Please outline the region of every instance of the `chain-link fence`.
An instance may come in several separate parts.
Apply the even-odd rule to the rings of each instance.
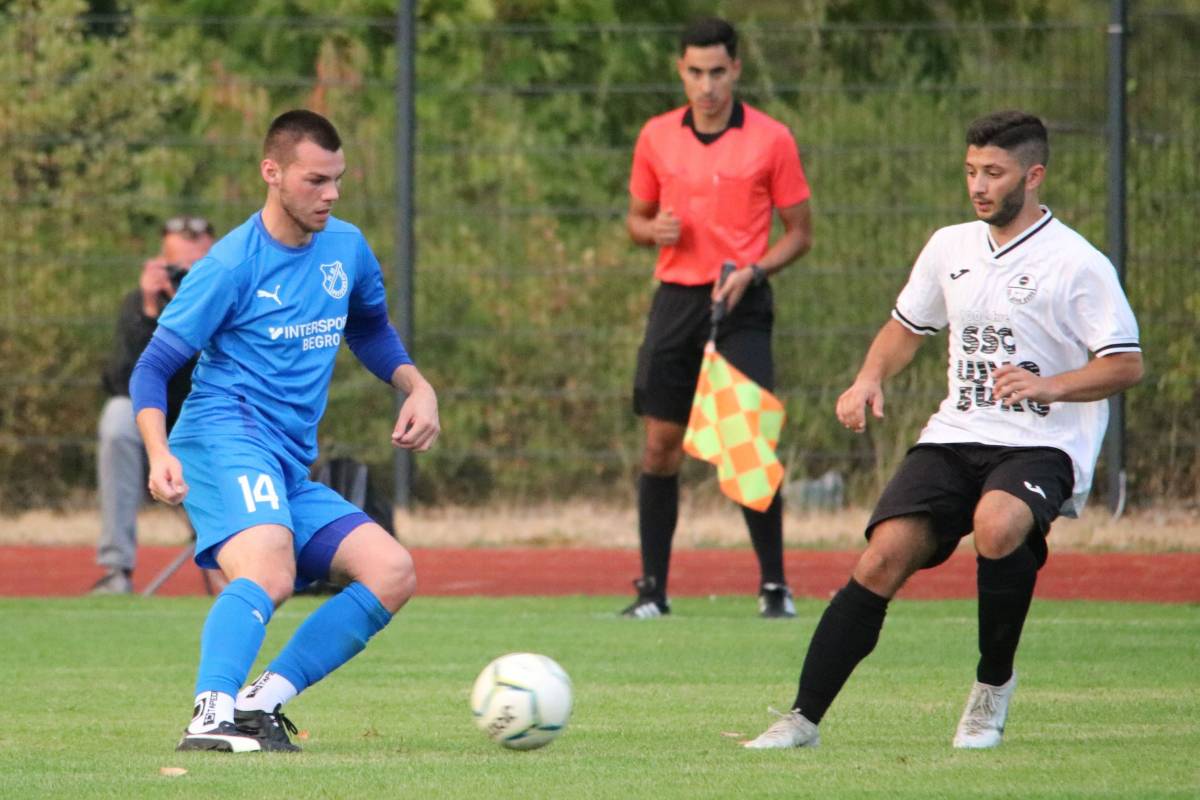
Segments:
[[[416,497],[433,503],[628,493],[640,452],[640,432],[629,401],[634,359],[652,289],[653,253],[631,246],[623,226],[632,145],[644,119],[684,103],[673,65],[679,27],[664,5],[661,23],[598,20],[482,22],[421,7],[417,27],[415,287],[412,351],[440,391],[445,432],[437,449],[418,460]],[[261,135],[276,112],[301,104],[327,113],[343,132],[349,167],[338,215],[362,227],[388,272],[406,268],[393,258],[396,159],[395,18],[165,17],[140,8],[134,15],[76,16],[72,1],[1,4],[0,136],[6,155],[0,174],[0,375],[0,501],[7,510],[90,497],[100,368],[111,344],[118,298],[136,286],[141,260],[154,252],[160,220],[180,211],[205,215],[224,233],[258,208],[264,192],[257,171]],[[1104,248],[1106,208],[1106,23],[1102,10],[1067,6],[1074,17],[975,21],[933,19],[907,23],[742,21],[743,99],[791,126],[813,187],[815,248],[776,280],[776,362],[790,418],[782,445],[793,478],[840,470],[860,492],[884,477],[944,392],[944,344],[932,343],[891,388],[888,423],[856,438],[835,425],[831,412],[931,231],[971,217],[962,180],[963,128],[972,117],[997,108],[1020,107],[1043,115],[1051,129],[1053,159],[1043,199],[1064,220]],[[1127,451],[1132,503],[1197,497],[1200,280],[1196,276],[1200,83],[1200,8],[1190,12],[1134,10],[1129,43],[1128,290],[1141,322],[1149,376],[1129,394]],[[391,395],[343,352],[322,433],[325,448],[386,465],[393,411]]]

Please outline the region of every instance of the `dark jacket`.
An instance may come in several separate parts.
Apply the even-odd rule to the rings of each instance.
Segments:
[[[142,308],[142,292],[138,289],[127,294],[122,301],[118,316],[114,346],[102,375],[102,385],[109,396],[128,396],[130,375],[138,359],[152,337],[158,321],[145,315]],[[191,387],[191,373],[197,362],[197,356],[178,371],[168,383],[167,392],[167,420],[168,428],[173,424]]]

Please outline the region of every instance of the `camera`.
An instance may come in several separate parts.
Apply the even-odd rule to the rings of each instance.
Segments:
[[[173,288],[177,291],[184,277],[189,272],[187,268],[172,264],[168,264],[165,268],[168,278]]]
[[[172,294],[178,290],[183,279],[188,272],[188,268],[173,264],[167,264],[165,268],[166,273],[173,290]],[[158,293],[158,304],[160,312],[167,305],[171,298],[165,290]]]

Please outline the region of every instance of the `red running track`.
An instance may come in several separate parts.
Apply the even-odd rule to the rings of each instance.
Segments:
[[[641,570],[637,551],[612,549],[542,548],[502,549],[414,549],[419,594],[424,596],[603,595],[632,594],[631,581]],[[1200,603],[1200,553],[1129,554],[1109,553],[1053,553],[1038,579],[1037,595],[1042,598],[1183,603]],[[0,596],[72,596],[84,594],[101,574],[90,548],[0,547]],[[757,566],[751,550],[677,550],[672,559],[670,593],[674,596],[753,594],[757,589]],[[786,554],[786,569],[793,591],[799,596],[826,598],[843,585],[859,553],[799,550]],[[905,599],[973,598],[975,594],[975,567],[972,553],[960,550],[943,566],[916,574],[899,594]],[[181,551],[177,548],[141,547],[134,586],[140,591]],[[160,596],[200,595],[205,593],[201,572],[189,561],[159,589]]]

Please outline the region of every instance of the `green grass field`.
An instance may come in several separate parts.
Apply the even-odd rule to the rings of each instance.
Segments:
[[[989,752],[955,752],[949,742],[974,672],[975,626],[973,602],[895,602],[876,652],[860,666],[822,726],[822,748],[812,751],[750,752],[736,743],[769,725],[768,703],[784,709],[794,694],[800,659],[823,603],[803,601],[798,622],[758,621],[751,598],[677,599],[674,618],[642,623],[617,619],[621,598],[417,599],[357,660],[289,705],[289,714],[308,735],[301,755],[176,754],[172,749],[189,714],[198,633],[208,604],[204,599],[0,600],[0,797],[139,798],[504,798],[515,797],[710,798],[799,797],[828,798],[1115,798],[1200,796],[1200,610],[1196,607],[1036,601],[1017,663],[1021,678],[1003,747]],[[567,733],[545,750],[508,752],[486,739],[472,724],[467,698],[474,676],[493,656],[513,650],[542,651],[562,663],[574,680],[576,709]],[[263,653],[272,655],[317,601],[304,598],[290,602],[273,620]],[[182,777],[163,777],[158,770],[171,766],[187,769]]]

